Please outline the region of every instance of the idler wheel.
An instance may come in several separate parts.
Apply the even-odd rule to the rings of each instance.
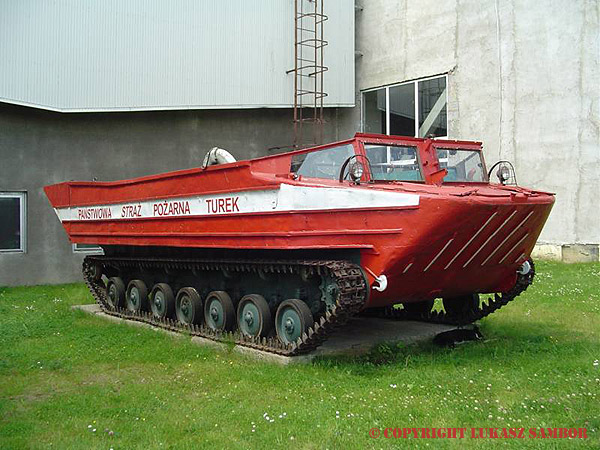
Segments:
[[[148,300],[148,290],[145,283],[141,280],[132,280],[129,284],[127,288],[126,297],[126,301],[127,309],[132,312],[138,312],[143,310],[147,310]]]
[[[266,300],[261,295],[251,294],[243,297],[238,305],[237,312],[237,321],[239,330],[246,336],[253,337],[266,337],[272,328],[272,320],[270,308]]]
[[[308,306],[302,301],[298,299],[288,299],[281,303],[278,307],[275,320],[277,335],[284,344],[289,344],[295,342],[308,328],[314,321],[312,314]]]
[[[125,285],[123,281],[120,277],[111,277],[108,281],[106,289],[106,294],[108,304],[111,309],[115,310],[124,306],[125,302]]]
[[[403,307],[406,311],[408,313],[412,315],[425,315],[431,312],[434,304],[434,300],[425,301],[408,303],[403,303]]]
[[[456,318],[462,318],[478,311],[480,303],[479,296],[478,294],[470,294],[452,298],[443,298],[443,305],[446,312],[449,316]]]
[[[199,324],[202,322],[203,314],[202,300],[198,292],[193,287],[185,287],[178,291],[176,299],[176,314],[178,321],[186,325],[195,324]]]
[[[231,330],[235,327],[236,319],[235,309],[232,301],[229,295],[224,291],[211,291],[206,298],[204,308],[204,319],[207,326],[214,330]]]
[[[150,297],[150,308],[155,318],[162,319],[173,316],[175,307],[175,300],[173,292],[170,286],[165,283],[157,283],[153,288]]]

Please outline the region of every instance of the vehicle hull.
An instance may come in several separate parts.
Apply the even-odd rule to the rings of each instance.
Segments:
[[[285,178],[266,175],[247,162],[223,165],[203,170],[195,169],[122,182],[102,183],[71,182],[45,187],[46,192],[72,242],[124,248],[147,247],[166,247],[176,249],[220,250],[224,258],[234,249],[287,252],[292,259],[296,250],[332,250],[357,256],[371,287],[366,308],[469,294],[507,291],[515,284],[517,268],[528,258],[552,207],[553,195],[522,189],[484,184],[478,185],[432,186],[413,183],[356,184]],[[388,283],[383,291],[381,281],[383,275]]]

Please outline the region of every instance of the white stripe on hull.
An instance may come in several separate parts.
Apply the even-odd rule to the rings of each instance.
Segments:
[[[279,189],[243,191],[226,194],[191,196],[176,198],[148,200],[114,204],[55,208],[56,213],[61,222],[66,221],[126,220],[144,218],[228,215],[269,212],[337,210],[341,209],[410,207],[419,206],[419,195],[368,189],[315,187],[281,184]]]
[[[488,219],[479,229],[469,240],[455,255],[450,261],[444,268],[444,270],[447,270],[450,265],[458,258],[475,239],[487,226],[491,221],[498,213],[499,212],[494,212]]]
[[[451,238],[446,244],[431,261],[424,270],[425,273],[437,260],[452,242],[453,242],[454,238]]]
[[[504,238],[504,239],[482,263],[481,266],[485,265],[493,256],[506,242],[508,240],[524,225],[526,221],[530,218],[534,211],[532,211],[515,227],[514,227],[513,231]]]
[[[512,214],[496,229],[480,247],[463,266],[464,269],[483,249],[496,235],[510,220],[517,212],[517,210],[514,210]]]

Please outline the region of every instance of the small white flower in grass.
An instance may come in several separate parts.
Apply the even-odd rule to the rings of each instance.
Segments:
[[[272,423],[276,420],[272,419],[268,422]]]
[[[88,426],[88,429],[91,429],[92,427],[92,426],[90,423]]]
[[[94,428],[93,427],[92,432],[96,432],[96,428]]]
[[[395,389],[397,386],[396,384],[390,384],[390,387]]]
[[[288,415],[287,414],[286,412],[283,412],[283,415],[284,417]]]
[[[600,363],[599,360],[594,360],[593,365],[594,366],[599,366]]]

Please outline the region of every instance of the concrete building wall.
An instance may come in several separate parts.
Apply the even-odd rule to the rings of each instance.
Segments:
[[[0,103],[0,191],[26,191],[28,203],[27,220],[27,253],[0,253],[0,285],[21,285],[80,281],[82,254],[74,254],[65,232],[49,204],[42,189],[44,185],[70,180],[118,180],[167,171],[200,166],[206,152],[215,145],[227,149],[238,159],[247,159],[269,154],[268,148],[292,143],[292,110],[231,110],[74,114],[62,114]],[[327,141],[339,139],[334,110],[326,110],[327,125],[324,134]]]
[[[570,249],[581,247],[572,244],[591,244],[591,257],[597,259],[600,239],[600,30],[599,25],[600,3],[594,0],[553,1],[495,0],[358,0],[361,8],[356,17],[356,50],[362,55],[357,60],[357,89],[362,90],[440,74],[448,73],[448,117],[450,138],[480,140],[484,142],[486,158],[489,164],[504,158],[515,163],[519,184],[557,193],[556,205],[539,240],[557,251],[565,244]],[[358,108],[345,115],[346,127],[359,127],[360,113]]]

